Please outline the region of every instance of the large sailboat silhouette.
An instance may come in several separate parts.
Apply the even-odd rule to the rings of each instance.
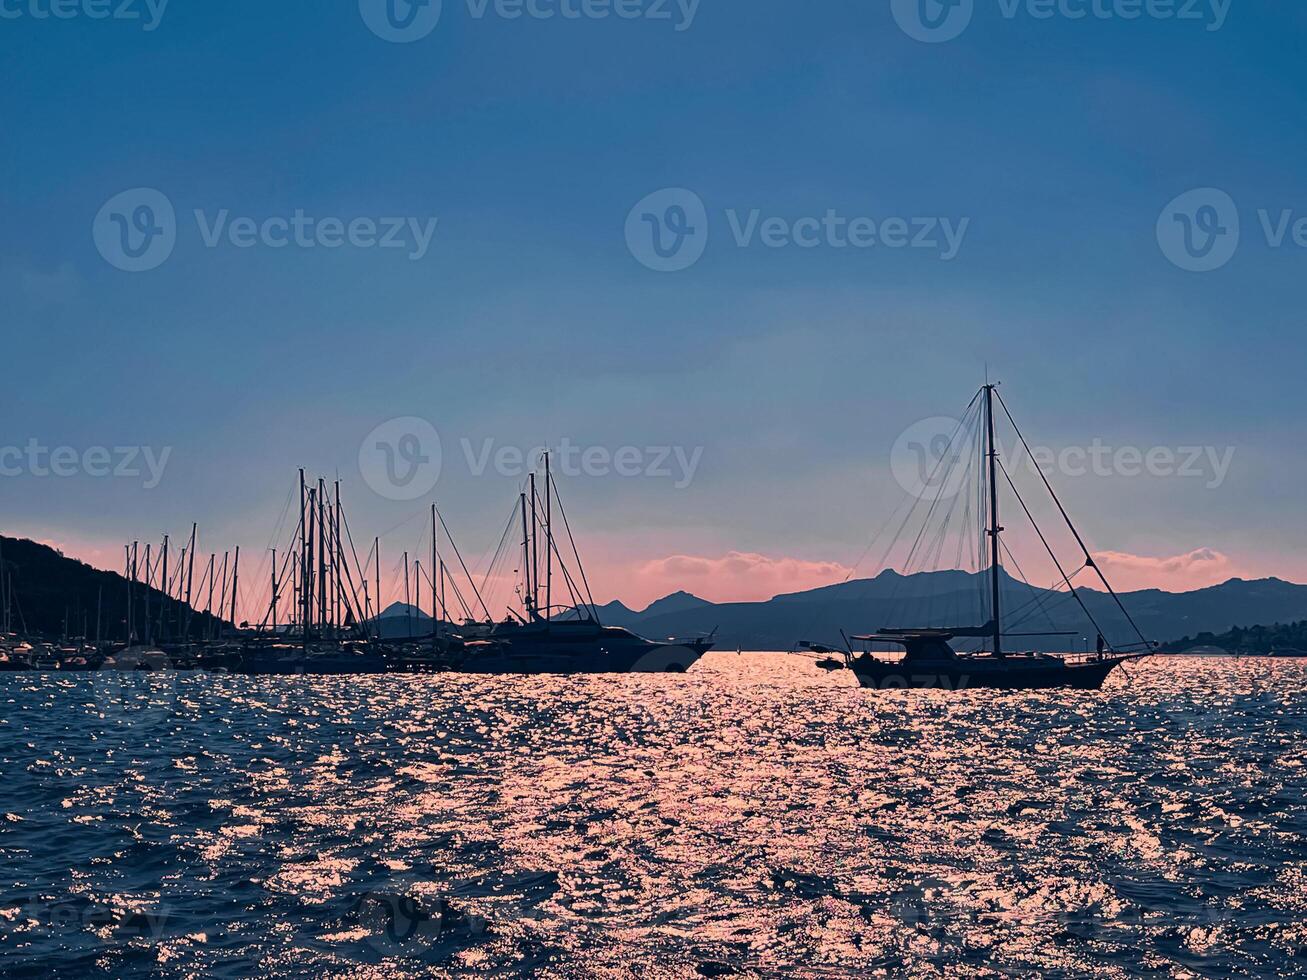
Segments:
[[[995,437],[995,407],[997,402],[1029,458],[1034,456],[997,390],[998,385],[986,383],[973,398],[926,485],[934,492],[928,522],[948,488],[957,486],[952,471],[975,474],[976,529],[982,534],[978,555],[987,562],[987,596],[982,596],[977,608],[987,607],[988,621],[979,625],[920,627],[894,625],[851,638],[865,648],[858,654],[846,639],[843,661],[826,661],[824,666],[850,669],[864,688],[940,688],[954,690],[973,688],[1035,689],[1063,687],[1098,690],[1114,669],[1133,659],[1149,655],[1156,645],[1145,639],[1093,557],[1042,470],[1035,469],[1083,557],[1083,565],[1072,572],[1061,562],[1002,461]],[[1002,475],[1057,570],[1061,595],[1074,600],[1097,634],[1097,653],[1058,655],[1010,651],[1011,644],[1021,636],[1079,635],[1081,630],[1019,633],[1005,623],[1002,588],[1002,555],[1007,552],[999,510],[999,480]],[[1090,569],[1115,601],[1139,640],[1120,647],[1110,645],[1077,591],[1073,578]],[[955,449],[962,432],[970,432],[975,450],[968,461]],[[880,656],[871,648],[881,645],[905,651],[901,658]],[[981,649],[964,653],[954,648],[970,640],[980,641]],[[832,648],[808,644],[809,648],[832,654]],[[924,539],[919,531],[913,549]]]
[[[600,620],[587,577],[559,496],[547,453],[543,456],[543,492],[539,491],[535,472],[531,474],[503,538],[505,542],[517,523],[521,525],[520,580],[517,593],[522,609],[510,610],[507,618],[478,633],[466,633],[467,645],[455,669],[469,673],[546,674],[684,672],[715,645],[711,636],[661,641],[650,640],[622,627],[605,626]],[[555,580],[568,597],[569,603],[554,605]],[[566,550],[555,532],[556,518],[561,518]]]

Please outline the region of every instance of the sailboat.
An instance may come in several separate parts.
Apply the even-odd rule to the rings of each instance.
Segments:
[[[846,640],[843,663],[828,659],[821,666],[850,669],[863,688],[930,688],[956,691],[977,688],[1020,689],[1072,688],[1098,690],[1118,666],[1151,654],[1157,645],[1145,639],[1093,558],[1046,477],[1040,472],[1044,485],[1084,555],[1083,569],[1092,569],[1140,640],[1119,649],[1108,644],[1068,574],[1037,524],[1036,531],[1058,570],[1062,584],[1099,633],[1096,654],[1068,655],[1009,651],[1007,642],[1021,636],[1079,635],[1075,633],[1016,634],[1005,627],[1000,586],[1002,544],[998,486],[999,473],[1012,480],[1000,461],[995,438],[995,401],[1003,402],[995,384],[986,383],[973,398],[966,417],[977,410],[976,423],[983,422],[983,445],[978,437],[977,448],[984,458],[980,473],[988,512],[979,515],[988,561],[989,621],[979,626],[935,627],[886,627],[874,633],[851,637],[868,648],[858,655]],[[886,659],[870,651],[873,643],[904,649],[900,659]],[[955,649],[955,641],[981,639],[990,649],[963,653]],[[1003,404],[1003,410],[1028,454],[1031,450]],[[1017,494],[1023,513],[1035,524],[1026,502]],[[830,655],[831,648],[822,646],[819,651]]]
[[[527,490],[520,495],[510,530],[519,519],[522,526],[522,611],[510,610],[509,616],[476,636],[468,631],[465,651],[454,669],[465,672],[504,674],[562,674],[643,672],[670,673],[685,672],[714,646],[714,637],[653,641],[624,628],[603,625],[590,593],[588,581],[560,503],[547,452],[544,456],[544,498],[537,492],[536,475],[530,474]],[[556,503],[576,566],[576,575],[567,567],[553,529]],[[570,604],[557,606],[553,602],[555,567],[572,600]]]

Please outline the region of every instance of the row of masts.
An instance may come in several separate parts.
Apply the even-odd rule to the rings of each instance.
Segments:
[[[381,540],[376,536],[366,562],[360,561],[344,509],[339,480],[329,485],[323,478],[311,483],[301,469],[299,473],[300,514],[290,549],[272,552],[269,610],[257,630],[295,638],[305,645],[313,641],[339,641],[353,639],[382,639]],[[466,621],[477,617],[477,607],[490,616],[437,508],[432,503],[430,515],[430,563],[426,565],[402,551],[403,595],[410,639],[414,637],[413,611],[423,595],[429,595],[432,613],[430,637],[435,644],[448,624],[454,621],[447,600],[451,591]],[[475,602],[469,603],[440,554],[441,529],[471,588]]]
[[[556,487],[551,474],[549,453],[543,453],[543,495],[539,490],[535,471],[529,475],[527,485],[519,496],[520,517],[522,525],[522,586],[519,594],[528,622],[548,621],[560,612],[573,612],[581,618],[598,621],[597,611],[591,595],[583,566],[560,502],[555,499]],[[554,533],[554,513],[556,505],[563,520],[563,526],[577,573],[576,578],[571,574]],[[570,605],[556,607],[553,601],[555,566],[570,597]],[[541,552],[543,546],[543,583]]]
[[[210,553],[198,584],[195,579],[198,525],[193,524],[188,543],[182,547],[178,560],[170,563],[172,556],[170,536],[165,534],[160,546],[135,541],[124,546],[124,575],[127,591],[126,614],[124,628],[126,643],[214,641],[220,638],[224,618],[232,624],[237,622],[240,549],[224,552],[219,567],[216,553]],[[205,594],[204,619],[200,630],[195,630],[196,599]]]

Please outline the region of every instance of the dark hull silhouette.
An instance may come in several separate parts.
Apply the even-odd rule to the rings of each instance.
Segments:
[[[696,663],[714,644],[708,640],[657,642],[648,640],[622,628],[604,627],[594,622],[541,622],[527,624],[507,623],[496,627],[485,640],[471,643],[454,669],[469,673],[512,674],[668,673],[683,673]]]
[[[1004,658],[959,656],[955,661],[910,663],[899,661],[883,661],[868,657],[858,658],[853,663],[853,669],[861,687],[876,689],[904,688],[957,690],[976,689],[1026,690],[1064,688],[1087,690],[1100,690],[1112,670],[1133,657],[1108,657],[1080,662],[1068,662],[1056,657],[1012,657]]]

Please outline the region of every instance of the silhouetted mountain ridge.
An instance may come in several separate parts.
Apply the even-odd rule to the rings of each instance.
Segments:
[[[764,602],[705,604],[663,612],[651,604],[652,614],[632,613],[622,621],[610,620],[654,638],[707,633],[718,627],[721,646],[754,649],[789,649],[800,639],[839,643],[841,629],[851,634],[917,626],[979,626],[988,620],[988,576],[953,570],[902,575],[894,571],[795,593],[784,593]],[[1215,586],[1180,594],[1150,589],[1120,595],[1123,605],[1148,640],[1162,641],[1205,632],[1222,632],[1241,622],[1290,622],[1307,618],[1307,587],[1272,578],[1248,581],[1236,578]],[[1068,593],[1034,588],[1003,573],[1000,594],[1007,632],[1039,634],[1011,639],[1013,648],[1065,651],[1093,643],[1094,626]],[[1110,642],[1122,645],[1138,642],[1138,636],[1109,594],[1089,588],[1078,588],[1081,599]],[[1075,636],[1053,636],[1065,630]]]

